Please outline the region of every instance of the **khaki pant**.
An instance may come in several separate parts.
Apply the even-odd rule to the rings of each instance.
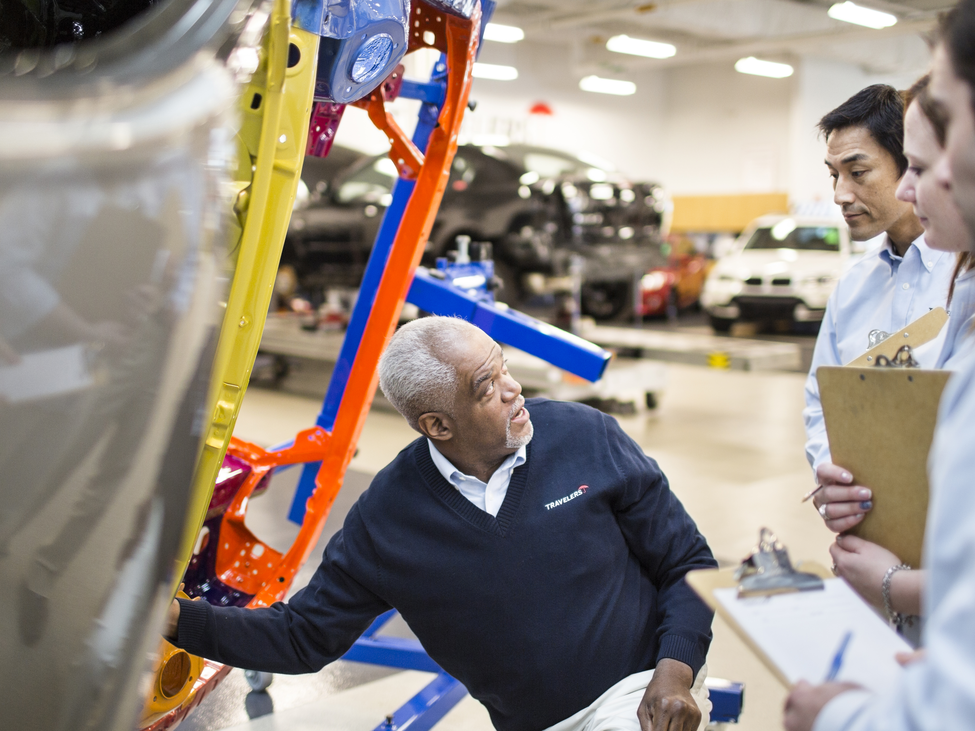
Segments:
[[[641,731],[637,710],[653,674],[653,669],[628,676],[607,690],[589,706],[579,711],[570,717],[550,727],[545,731]],[[698,674],[691,689],[691,694],[702,714],[702,720],[698,731],[704,731],[709,721],[711,707],[708,690],[703,683],[708,673],[706,664]]]

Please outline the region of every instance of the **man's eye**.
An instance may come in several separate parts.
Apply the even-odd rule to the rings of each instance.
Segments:
[[[866,174],[867,171],[863,170],[859,170],[857,171],[853,171],[851,172],[851,176],[855,178],[859,178]]]
[[[911,174],[919,178],[924,172],[924,168],[917,166],[909,166],[908,171]]]

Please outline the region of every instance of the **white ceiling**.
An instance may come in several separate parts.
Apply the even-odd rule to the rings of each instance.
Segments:
[[[927,50],[920,38],[935,27],[938,14],[954,4],[951,0],[861,0],[860,4],[897,15],[899,23],[887,29],[873,30],[831,19],[827,15],[831,0],[657,0],[653,3],[641,0],[500,0],[493,20],[523,28],[528,42],[572,46],[577,72],[619,75],[632,71],[714,61],[734,60],[750,54],[771,60],[785,60],[805,55],[856,64],[873,73],[897,73],[925,66]],[[611,36],[624,33],[631,36],[673,43],[678,53],[668,60],[647,59],[606,51],[605,42]]]

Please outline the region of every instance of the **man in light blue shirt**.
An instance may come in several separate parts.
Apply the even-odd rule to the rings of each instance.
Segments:
[[[949,253],[934,250],[925,245],[922,227],[910,204],[896,199],[897,184],[908,167],[903,152],[903,103],[900,93],[888,85],[875,85],[865,88],[821,119],[820,128],[827,140],[826,164],[834,185],[834,200],[841,208],[854,240],[863,241],[883,234],[883,242],[854,264],[839,282],[828,303],[806,385],[806,407],[803,413],[807,435],[806,454],[820,484],[851,484],[850,473],[831,463],[816,375],[819,366],[844,365],[868,350],[871,331],[896,332],[935,307],[944,306],[956,259]],[[858,522],[863,511],[869,508],[870,492],[864,487],[860,502],[833,503],[825,508],[829,513],[823,516],[831,530],[842,532]],[[940,351],[940,340],[929,344],[914,355],[925,365],[933,367]]]

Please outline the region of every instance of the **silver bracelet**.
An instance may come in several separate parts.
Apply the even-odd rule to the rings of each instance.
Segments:
[[[882,593],[884,609],[891,623],[898,627],[903,624],[907,615],[902,614],[894,611],[891,605],[890,595],[891,581],[894,574],[899,571],[904,570],[911,570],[911,567],[905,564],[901,564],[890,567],[886,572],[882,581]]]

